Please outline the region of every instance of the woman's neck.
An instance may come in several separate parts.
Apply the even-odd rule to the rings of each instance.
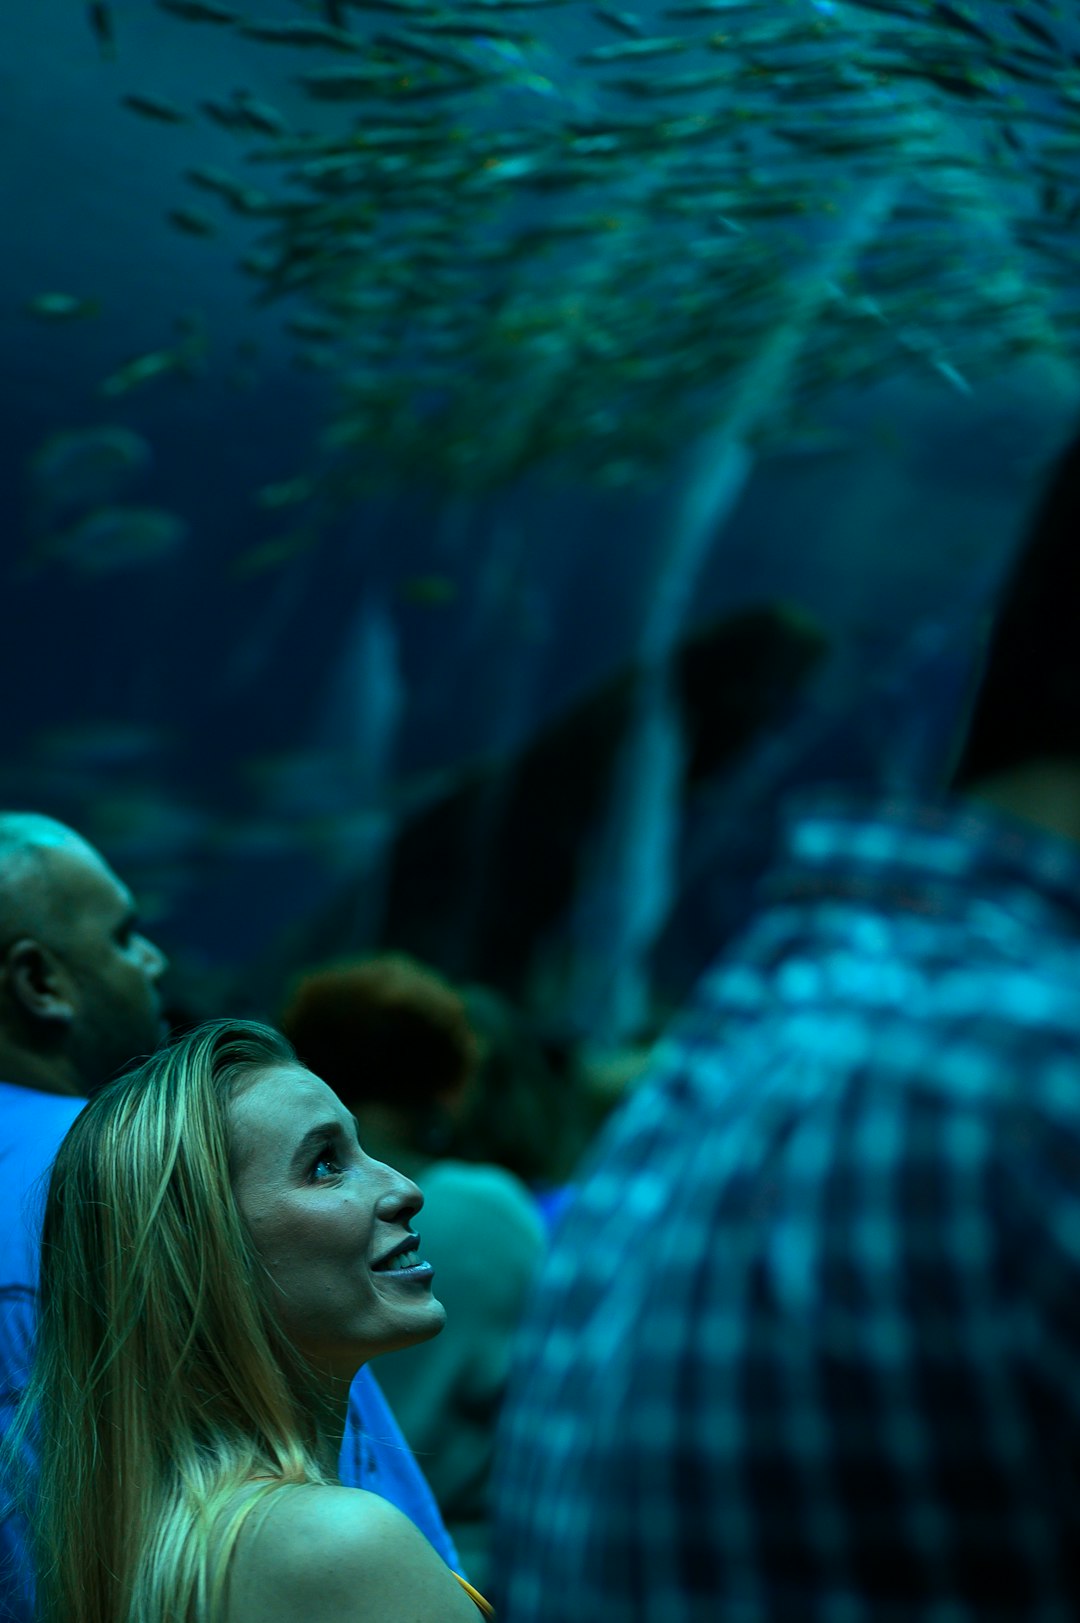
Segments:
[[[337,1480],[338,1465],[347,1418],[352,1380],[330,1371],[313,1366],[311,1386],[302,1396],[301,1401],[315,1429],[317,1457],[320,1465],[331,1480]]]

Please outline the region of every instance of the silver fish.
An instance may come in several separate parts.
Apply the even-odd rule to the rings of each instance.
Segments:
[[[128,93],[121,98],[122,105],[141,116],[154,121],[169,124],[183,124],[188,122],[188,115],[180,108],[173,103],[158,97],[140,93]]]
[[[188,235],[206,238],[216,236],[217,226],[213,219],[202,211],[187,207],[178,207],[169,211],[166,217],[176,228]]]
[[[238,21],[238,14],[228,6],[217,3],[217,0],[154,0],[159,8],[184,20],[221,25],[230,25]]]
[[[636,14],[617,10],[604,6],[593,6],[593,13],[598,19],[621,34],[633,38],[641,38],[645,32],[644,24]]]
[[[107,60],[115,60],[116,50],[115,22],[112,9],[107,0],[90,0],[87,10],[87,17],[103,58]]]
[[[155,563],[180,548],[189,533],[189,525],[175,513],[159,509],[116,506],[96,511],[66,530],[47,539],[39,549],[43,557],[60,560],[84,574],[104,574]]]
[[[340,28],[314,20],[286,19],[279,21],[248,21],[240,23],[237,31],[241,36],[263,43],[295,47],[311,47],[326,48],[354,53],[363,49],[362,42],[354,35]]]
[[[120,425],[103,425],[51,436],[34,454],[30,468],[36,500],[50,510],[97,504],[115,495],[118,489],[147,468],[151,460],[151,449],[146,439]]]
[[[584,64],[603,64],[628,60],[637,60],[682,53],[691,47],[692,42],[680,35],[629,40],[597,47],[578,56],[578,61]]]
[[[34,296],[24,305],[27,313],[42,321],[51,322],[69,322],[95,316],[100,313],[101,305],[98,300],[64,292],[46,292]]]

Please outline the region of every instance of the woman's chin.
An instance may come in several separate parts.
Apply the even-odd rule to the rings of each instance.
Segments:
[[[431,1297],[422,1309],[418,1308],[410,1323],[401,1325],[400,1339],[395,1338],[378,1351],[382,1352],[398,1351],[430,1340],[441,1332],[446,1322],[446,1310],[437,1298]]]

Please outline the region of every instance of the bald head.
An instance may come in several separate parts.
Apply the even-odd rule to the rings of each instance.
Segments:
[[[81,841],[82,837],[66,825],[43,814],[19,811],[0,811],[0,860],[5,859],[8,853],[53,845],[71,840]]]
[[[133,1060],[153,1050],[162,1036],[158,982],[167,961],[138,929],[132,895],[93,846],[66,825],[37,813],[0,812],[0,1079],[47,1091],[75,1094],[92,1093]]]
[[[57,872],[65,866],[58,858],[72,853],[97,856],[88,842],[68,826],[41,814],[26,812],[0,812],[0,948],[23,931],[34,933],[43,926],[45,914],[62,902],[65,887]]]

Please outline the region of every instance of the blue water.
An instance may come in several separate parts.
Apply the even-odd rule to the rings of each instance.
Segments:
[[[360,504],[325,530],[318,547],[259,573],[242,567],[255,548],[296,528],[292,514],[259,508],[252,492],[304,472],[328,405],[326,379],[294,368],[280,309],[258,309],[236,263],[252,241],[252,226],[226,216],[212,243],[186,238],[164,220],[166,209],[196,200],[179,177],[193,164],[237,165],[233,138],[205,121],[174,128],[134,118],[118,97],[139,89],[191,106],[193,96],[225,98],[240,83],[296,117],[306,116],[287,52],[253,53],[223,31],[188,27],[146,5],[116,3],[118,59],[104,62],[76,4],[38,0],[5,23],[0,85],[0,195],[4,196],[0,474],[3,588],[1,801],[53,811],[91,834],[146,899],[148,921],[180,961],[236,969],[331,896],[429,773],[523,746],[543,724],[636,654],[686,503],[689,455],[642,489],[603,491],[529,476],[493,497],[443,496],[400,488]],[[739,910],[762,850],[718,837],[726,817],[773,806],[780,786],[820,772],[882,782],[927,778],[942,756],[970,649],[974,610],[1002,570],[1049,456],[1071,427],[1072,399],[1056,378],[1029,367],[965,397],[929,374],[830,399],[819,417],[850,438],[838,454],[773,454],[755,460],[734,510],[707,540],[684,625],[754,602],[789,600],[815,616],[832,640],[827,669],[791,723],[807,739],[780,768],[773,739],[758,770],[747,760],[728,807],[723,783],[687,824],[663,952],[675,985],[693,976]],[[144,567],[89,573],[36,557],[27,464],[50,434],[114,422],[138,431],[154,453],[134,500],[181,514],[190,529],[184,546]],[[206,367],[111,402],[96,394],[100,380],[132,357],[176,342],[176,318],[196,314],[207,330]],[[348,686],[364,679],[356,631],[378,604],[389,619],[395,675],[376,766],[347,761],[380,724]],[[24,313],[28,299],[58,289],[101,300],[99,316],[70,324],[44,325]],[[129,759],[87,731],[130,724],[160,736]],[[581,6],[550,14],[551,49],[570,49]],[[418,578],[451,583],[442,601],[409,601],[400,583]],[[264,1],[259,16],[298,16],[290,0]],[[327,823],[317,851],[300,829],[315,816]],[[928,659],[911,658],[922,628]]]

